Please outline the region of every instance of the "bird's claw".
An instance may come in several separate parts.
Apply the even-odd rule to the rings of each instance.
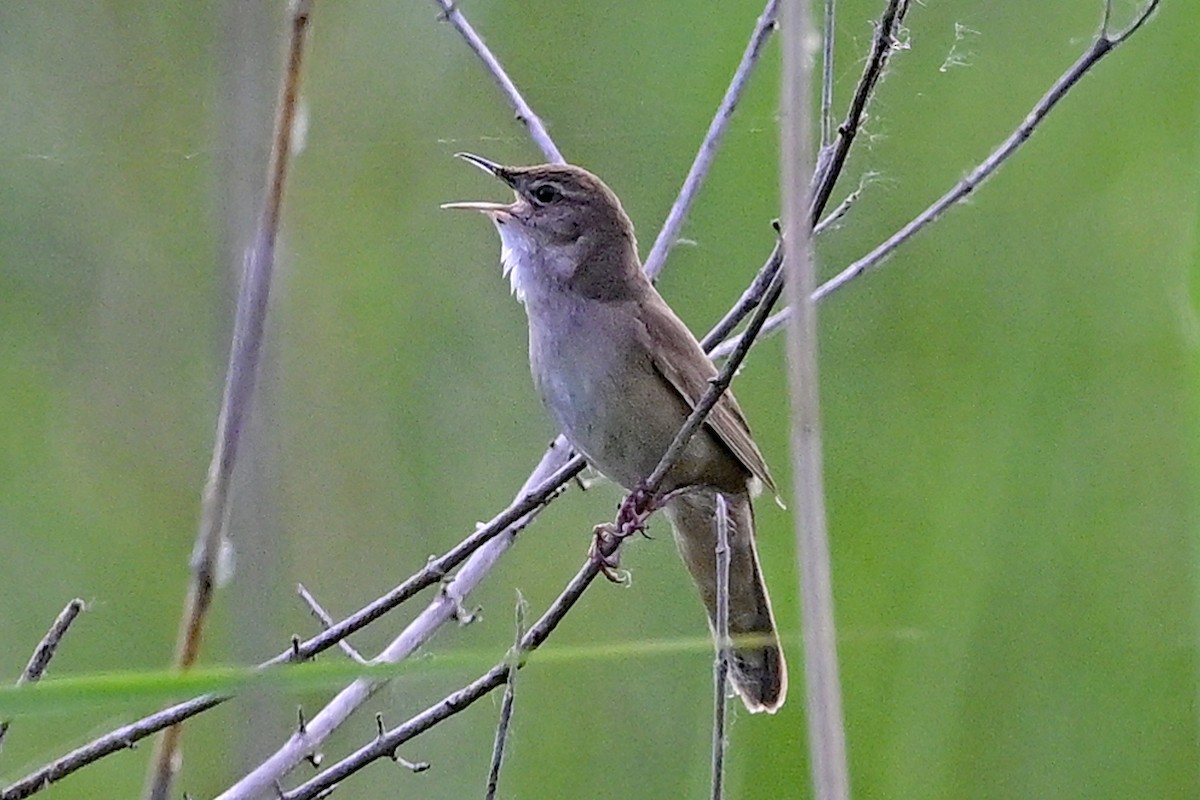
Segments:
[[[617,525],[609,522],[595,526],[593,539],[589,549],[589,557],[606,579],[611,582],[623,585],[629,585],[629,573],[619,567],[619,543],[627,534],[623,534]]]
[[[646,533],[646,520],[656,508],[655,498],[644,485],[637,485],[626,497],[619,508],[616,519],[616,528],[624,537],[636,532],[641,533],[649,538]]]

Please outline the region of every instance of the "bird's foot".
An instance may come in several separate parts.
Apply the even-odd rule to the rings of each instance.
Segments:
[[[619,546],[621,542],[628,534],[623,534],[616,524],[610,523],[595,525],[593,539],[589,548],[589,557],[599,570],[610,582],[627,585],[630,579],[629,574],[626,570],[622,570],[619,565]]]
[[[646,520],[658,507],[655,496],[648,490],[644,484],[639,483],[626,497],[619,508],[616,519],[616,526],[622,537],[630,535],[636,532],[648,537],[646,533]]]

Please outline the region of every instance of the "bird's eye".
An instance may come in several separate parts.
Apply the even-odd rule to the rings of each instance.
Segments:
[[[561,198],[561,192],[555,185],[548,183],[542,183],[532,188],[530,192],[533,199],[538,203],[543,205],[552,203]]]

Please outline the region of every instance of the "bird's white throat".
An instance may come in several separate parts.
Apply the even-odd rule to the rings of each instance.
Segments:
[[[534,256],[529,237],[521,230],[518,224],[510,220],[502,220],[498,218],[494,220],[502,243],[501,256],[502,274],[509,279],[512,292],[519,302],[524,303],[526,294],[527,278]]]

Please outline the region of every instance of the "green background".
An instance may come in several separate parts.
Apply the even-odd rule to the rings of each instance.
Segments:
[[[1200,174],[1200,5],[1170,0],[1148,26],[1083,81],[1003,172],[876,272],[821,306],[821,398],[842,679],[853,784],[860,798],[1192,798],[1200,794],[1197,692],[1197,245]],[[0,675],[14,678],[55,613],[74,595],[91,604],[52,664],[52,677],[169,665],[220,392],[235,280],[282,55],[282,4],[14,2],[0,12]],[[308,135],[289,182],[262,397],[264,424],[242,475],[231,533],[239,559],[234,581],[219,594],[205,664],[254,663],[316,628],[292,592],[301,580],[337,615],[386,591],[507,502],[554,433],[528,382],[523,314],[499,275],[497,237],[484,220],[439,212],[439,202],[504,197],[502,190],[450,155],[464,148],[507,163],[541,160],[486,75],[430,2],[317,2],[304,88]],[[534,660],[522,675],[502,797],[707,797],[711,659],[702,616],[662,521],[624,553],[632,587],[594,586],[546,647],[695,643],[669,653]],[[569,157],[601,174],[621,196],[648,249],[762,7],[753,2],[589,3],[462,3]],[[1087,45],[1100,17],[1100,2],[933,0],[910,11],[906,43],[884,81],[838,195],[876,174],[851,216],[818,244],[826,276],[867,251],[980,161]],[[778,42],[771,43],[701,198],[659,286],[694,330],[708,329],[769,252],[777,207]],[[511,642],[515,588],[539,614],[583,560],[591,526],[611,515],[619,493],[607,484],[560,500],[526,533],[477,594],[482,621],[438,635],[419,670],[396,681],[329,743],[333,759],[372,736],[376,709],[393,725],[487,668]],[[731,798],[809,797],[792,517],[766,501],[759,506],[761,556],[791,651],[793,696],[773,719],[734,711],[728,784]],[[285,737],[300,702],[311,714],[329,694],[266,691],[211,712],[189,728],[180,790],[211,797]],[[481,797],[498,702],[490,697],[401,751],[434,767],[418,777],[379,763],[342,788],[352,797]],[[153,706],[144,702],[18,719],[0,756],[0,784]],[[735,387],[781,485],[789,485],[787,398],[780,338],[755,350]],[[151,748],[116,755],[44,793],[53,798],[135,797]],[[855,84],[881,2],[839,4],[838,108]],[[373,654],[416,610],[402,610],[354,640]]]

